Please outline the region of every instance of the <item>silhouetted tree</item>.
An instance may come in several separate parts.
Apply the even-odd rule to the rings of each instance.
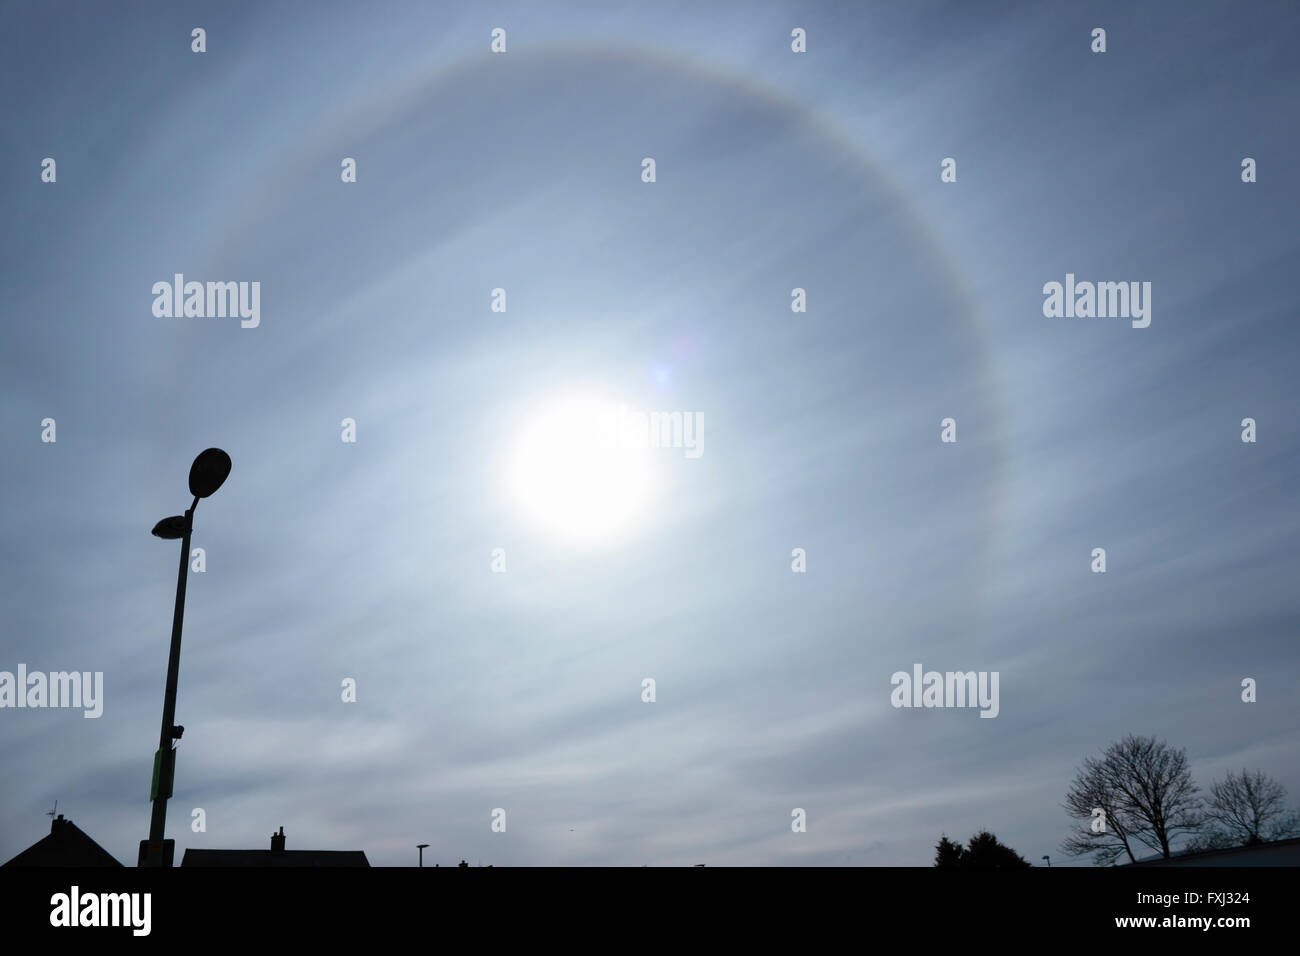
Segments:
[[[971,838],[962,857],[962,866],[978,868],[1016,868],[1029,867],[1031,864],[1010,847],[999,842],[991,832],[982,831]]]
[[[1300,835],[1300,817],[1286,806],[1286,790],[1279,782],[1257,770],[1253,774],[1244,769],[1238,774],[1229,772],[1222,781],[1213,781],[1207,814],[1210,830],[1202,842],[1205,847],[1250,845]]]
[[[962,845],[951,840],[944,834],[937,845],[934,866],[939,867],[948,867],[959,866],[964,852]]]
[[[1070,855],[1080,855],[1095,851],[1096,865],[1110,865],[1121,855],[1126,855],[1130,863],[1136,860],[1130,838],[1128,817],[1120,811],[1119,794],[1110,788],[1102,762],[1088,757],[1066,796],[1065,807],[1070,816],[1084,820],[1082,828],[1063,842],[1061,850]],[[1093,812],[1097,809],[1103,810],[1103,815],[1099,817]],[[1098,823],[1105,824],[1101,829],[1096,829]]]
[[[1123,853],[1135,862],[1134,844],[1142,843],[1169,859],[1171,843],[1180,835],[1197,833],[1203,826],[1202,801],[1187,764],[1186,749],[1174,749],[1152,737],[1128,736],[1110,745],[1100,759],[1086,758],[1066,797],[1065,807],[1070,816],[1086,821],[1062,845],[1062,850],[1071,856],[1095,852],[1098,865],[1108,865]],[[1104,818],[1094,815],[1095,807],[1104,811]],[[1101,829],[1094,829],[1096,819],[1105,823]]]
[[[972,837],[965,848],[943,835],[936,847],[935,867],[988,868],[1015,868],[1030,867],[1030,863],[1009,847],[999,842],[990,831],[982,831]]]

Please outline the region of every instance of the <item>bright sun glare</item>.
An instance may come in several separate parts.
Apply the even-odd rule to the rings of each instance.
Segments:
[[[509,474],[512,494],[525,513],[536,523],[570,543],[587,544],[607,542],[632,528],[647,504],[651,488],[651,464],[647,448],[619,440],[612,425],[618,406],[588,396],[566,398],[547,406],[525,426],[515,445]]]

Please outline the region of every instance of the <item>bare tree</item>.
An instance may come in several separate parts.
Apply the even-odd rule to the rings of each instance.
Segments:
[[[1180,835],[1197,833],[1203,826],[1202,803],[1188,767],[1185,749],[1174,749],[1152,737],[1129,736],[1110,745],[1100,758],[1086,758],[1066,797],[1065,809],[1073,817],[1088,820],[1061,845],[1064,853],[1075,855],[1095,852],[1098,865],[1113,863],[1122,853],[1135,862],[1134,848],[1138,842],[1170,858],[1172,844]],[[1099,807],[1104,816],[1093,813]]]
[[[1122,856],[1127,856],[1129,863],[1136,860],[1130,840],[1131,821],[1122,812],[1116,795],[1105,782],[1107,772],[1104,760],[1088,757],[1066,796],[1065,807],[1070,816],[1085,821],[1081,828],[1064,841],[1061,848],[1068,856],[1096,853],[1095,862],[1099,865],[1109,865]]]
[[[1248,845],[1300,835],[1300,816],[1286,807],[1286,790],[1280,783],[1257,770],[1253,774],[1243,769],[1240,774],[1228,773],[1225,778],[1212,784],[1207,818],[1214,830],[1215,842],[1221,845]]]

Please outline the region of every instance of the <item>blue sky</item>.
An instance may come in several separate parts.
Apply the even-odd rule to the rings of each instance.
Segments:
[[[259,847],[283,824],[291,849],[364,849],[373,864],[431,863],[928,865],[937,839],[987,828],[1035,862],[1070,832],[1062,801],[1078,762],[1129,732],[1185,745],[1199,784],[1243,765],[1273,774],[1300,800],[1294,539],[1299,529],[1294,285],[1299,21],[1291,4],[889,4],[137,4],[7,4],[0,33],[5,228],[0,238],[4,634],[0,669],[103,671],[105,712],[0,709],[0,860],[40,838],[52,802],[126,864],[149,829],[148,783],[162,700],[177,554],[147,531],[188,504],[184,479],[192,455],[215,444],[233,456],[232,476],[195,516],[208,568],[189,577],[177,721],[185,726],[168,826],[179,849]],[[577,388],[644,409],[700,412],[706,453],[653,452],[654,488],[632,528],[590,547],[550,532],[510,497],[511,448],[548,402]],[[892,673],[925,668],[1000,672],[1000,714],[890,707]],[[1042,286],[1070,273],[1081,280],[1152,282],[1152,321],[1044,317]],[[260,281],[261,320],[155,317],[151,287],[179,272],[196,281]],[[940,419],[957,420],[958,442],[940,443]],[[1258,160],[1258,183],[1240,182],[1244,156]],[[357,183],[340,182],[341,158],[357,159]],[[957,183],[940,183],[942,158],[957,159]],[[1092,548],[1107,548],[1107,573],[1090,572]],[[489,52],[492,28],[507,30],[507,53]],[[808,53],[790,52],[792,28],[806,29]],[[1239,699],[1246,676],[1260,681],[1257,703]],[[1107,53],[1089,52],[1095,26],[1107,29]],[[1242,418],[1257,420],[1258,442],[1240,442]],[[207,53],[190,52],[194,26],[207,30]],[[791,573],[791,549],[806,549],[807,573]],[[807,810],[807,833],[790,832],[794,807]],[[45,156],[57,160],[57,183],[40,182]],[[790,311],[792,288],[807,290],[807,312]]]

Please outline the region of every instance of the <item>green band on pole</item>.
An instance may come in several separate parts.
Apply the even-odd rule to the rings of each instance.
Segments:
[[[173,796],[173,790],[175,766],[175,748],[165,750],[160,749],[156,751],[151,785],[150,800],[169,799]]]

